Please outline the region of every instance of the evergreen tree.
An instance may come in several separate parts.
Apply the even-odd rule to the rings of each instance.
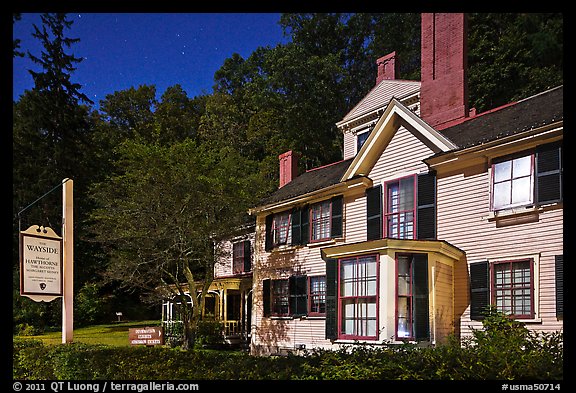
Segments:
[[[66,37],[65,32],[72,24],[64,14],[42,14],[42,27],[34,26],[33,36],[41,42],[43,50],[40,56],[27,53],[31,60],[41,67],[40,71],[30,71],[34,81],[34,89],[25,91],[18,101],[13,104],[13,233],[17,235],[19,227],[23,230],[32,225],[49,226],[60,233],[62,211],[61,192],[55,191],[41,200],[21,215],[16,214],[23,208],[59,184],[65,177],[75,180],[75,225],[79,229],[87,209],[85,195],[92,163],[88,158],[89,147],[86,142],[91,129],[91,119],[88,108],[80,102],[92,103],[80,90],[81,86],[71,81],[71,74],[81,59],[66,53],[66,49],[79,40]],[[82,266],[94,267],[93,263],[83,264],[81,259],[88,258],[80,241],[75,249],[75,259],[79,268],[74,271],[78,284],[82,283],[84,273]],[[52,324],[55,320],[56,306],[51,304],[42,306],[46,311],[35,317],[37,324]],[[14,267],[17,271],[18,236],[14,236]],[[28,299],[21,298],[22,305],[15,310],[25,309]],[[82,231],[74,229],[77,240],[83,237]]]

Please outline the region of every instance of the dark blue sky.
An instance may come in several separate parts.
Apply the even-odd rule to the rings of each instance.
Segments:
[[[73,73],[72,80],[82,85],[81,91],[97,104],[108,94],[144,84],[156,86],[158,99],[169,86],[180,84],[189,97],[212,92],[214,74],[234,52],[246,58],[259,46],[273,46],[289,41],[283,35],[279,22],[280,14],[274,13],[68,13],[68,19],[74,22],[65,35],[70,38],[81,38],[79,42],[66,51],[84,59]],[[41,26],[40,14],[25,14],[13,26],[13,37],[21,40],[21,49],[39,57],[43,48],[37,39],[31,36],[34,24]],[[33,80],[27,69],[39,71],[38,67],[25,58],[14,58],[13,77],[13,99],[17,100],[22,92],[33,87]]]

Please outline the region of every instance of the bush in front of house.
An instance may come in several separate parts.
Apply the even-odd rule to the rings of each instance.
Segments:
[[[127,380],[374,380],[536,380],[559,381],[563,379],[563,333],[536,333],[529,331],[522,325],[498,313],[492,313],[485,318],[483,329],[474,331],[471,338],[461,341],[452,336],[444,343],[435,347],[422,348],[412,344],[391,345],[378,348],[356,345],[334,350],[315,350],[302,355],[260,357],[237,351],[218,351],[199,349],[184,351],[176,347],[117,347],[76,343],[64,345],[45,345],[36,340],[22,339],[14,340],[13,379]]]

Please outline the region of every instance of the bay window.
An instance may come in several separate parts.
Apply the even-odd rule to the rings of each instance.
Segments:
[[[378,334],[377,321],[377,303],[378,299],[377,288],[378,271],[377,266],[377,256],[371,255],[340,260],[339,269],[339,292],[340,316],[340,338],[362,339],[377,339]]]

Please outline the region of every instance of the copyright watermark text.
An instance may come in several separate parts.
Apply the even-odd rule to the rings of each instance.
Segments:
[[[18,392],[39,392],[50,391],[56,393],[64,392],[68,391],[102,393],[107,392],[135,392],[140,393],[150,391],[199,391],[199,385],[194,383],[184,383],[156,382],[152,381],[136,383],[128,382],[113,382],[109,381],[95,382],[75,382],[69,381],[35,382],[23,382],[17,381],[13,383],[13,391]]]

